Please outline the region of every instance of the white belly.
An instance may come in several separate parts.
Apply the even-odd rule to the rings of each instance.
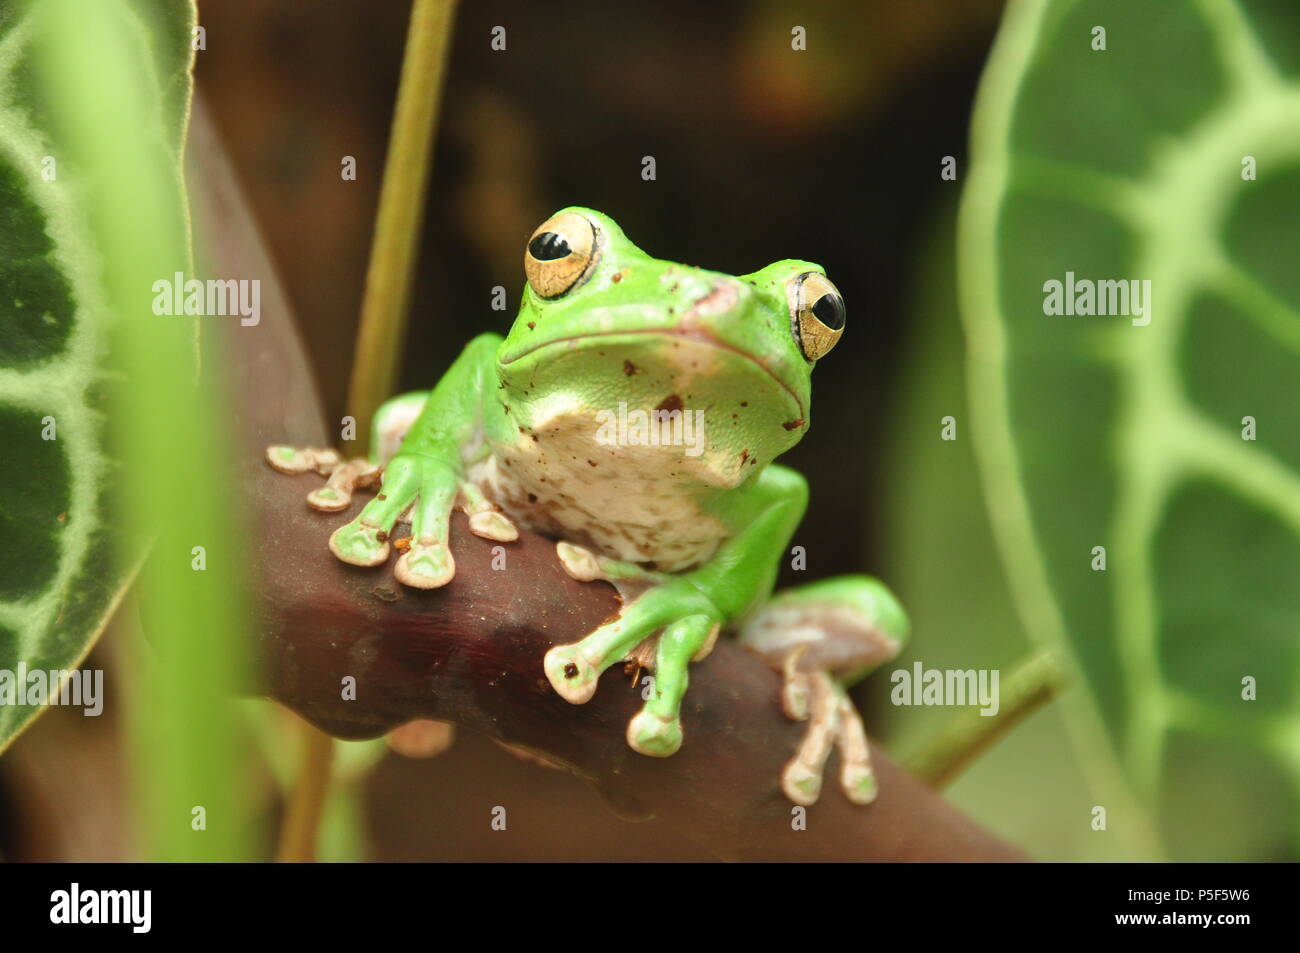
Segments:
[[[495,445],[491,456],[470,475],[510,517],[529,529],[592,548],[606,556],[630,562],[651,563],[661,571],[676,572],[706,561],[729,534],[721,521],[703,509],[702,503],[727,488],[720,477],[710,472],[701,458],[685,455],[681,446],[621,446],[597,442],[595,425],[589,416],[566,415],[549,420],[532,435],[522,434],[517,442],[508,446]]]

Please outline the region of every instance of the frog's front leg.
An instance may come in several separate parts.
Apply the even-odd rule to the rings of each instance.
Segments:
[[[840,784],[849,800],[866,805],[876,798],[877,787],[870,761],[870,751],[861,719],[845,688],[897,654],[909,633],[906,616],[897,600],[883,584],[868,576],[849,576],[820,581],[781,592],[742,626],[739,639],[784,675],[783,707],[790,718],[810,723],[802,743],[782,774],[782,788],[794,803],[809,805],[816,802],[821,792],[825,762],[834,746],[840,747]]]
[[[385,564],[390,554],[390,533],[401,518],[410,518],[412,536],[394,567],[394,576],[407,586],[430,589],[444,585],[454,577],[455,563],[448,544],[450,513],[457,500],[469,517],[472,532],[500,542],[517,539],[517,528],[465,477],[473,453],[482,453],[482,398],[495,379],[493,369],[500,336],[483,334],[469,344],[429,395],[409,394],[386,403],[376,415],[371,459],[341,462],[333,451],[269,447],[268,458],[275,468],[292,473],[313,469],[329,476],[329,483],[309,496],[310,505],[322,510],[341,510],[349,505],[354,488],[382,482],[377,493],[354,520],[335,531],[328,540],[331,551],[342,561],[362,567]]]
[[[586,559],[575,559],[572,551],[560,555],[570,573],[583,572],[586,577],[638,582],[648,588],[634,598],[617,618],[606,623],[578,642],[553,647],[544,659],[546,675],[557,692],[572,703],[584,703],[593,696],[601,673],[629,656],[640,644],[659,633],[653,655],[654,681],[651,696],[628,725],[628,744],[640,753],[661,757],[673,754],[681,746],[680,704],[687,688],[689,663],[706,654],[723,625],[742,616],[771,591],[779,557],[803,514],[807,499],[806,483],[796,472],[770,465],[732,504],[726,518],[744,529],[723,543],[710,561],[697,569],[676,575],[642,574],[625,564],[605,562],[606,570],[599,576],[585,569]]]

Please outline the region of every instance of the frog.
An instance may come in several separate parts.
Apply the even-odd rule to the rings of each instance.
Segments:
[[[879,792],[862,721],[847,688],[899,653],[909,636],[908,617],[897,599],[879,579],[859,574],[815,581],[774,594],[777,572],[809,502],[808,481],[798,472],[775,461],[809,431],[812,368],[839,342],[846,324],[845,301],[821,265],[785,258],[742,277],[654,258],[631,242],[612,217],[575,205],[552,214],[524,243],[525,282],[516,319],[505,336],[484,332],[470,341],[432,391],[400,395],[377,410],[369,456],[348,460],[331,448],[268,447],[270,465],[286,473],[318,472],[328,480],[308,496],[307,504],[326,513],[346,510],[359,489],[378,490],[353,519],[334,530],[327,543],[338,560],[359,567],[383,567],[401,542],[392,573],[403,586],[435,590],[457,573],[448,533],[453,508],[465,512],[471,533],[507,545],[523,528],[555,540],[555,555],[566,574],[585,582],[604,580],[619,590],[622,611],[580,638],[548,649],[539,665],[553,690],[573,705],[591,700],[603,672],[620,663],[650,672],[644,704],[626,726],[626,742],[643,756],[671,757],[685,741],[680,712],[692,665],[704,661],[724,631],[780,675],[780,706],[786,716],[809,725],[781,775],[780,788],[793,803],[811,805],[820,797],[828,754],[840,750],[840,786],[850,801],[868,805]],[[411,524],[409,539],[391,538],[398,521]]]

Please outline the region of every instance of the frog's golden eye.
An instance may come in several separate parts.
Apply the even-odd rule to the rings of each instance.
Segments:
[[[596,238],[594,226],[588,219],[575,212],[563,212],[547,220],[534,232],[527,245],[524,262],[527,279],[534,292],[543,298],[550,299],[561,296],[580,284],[590,273],[596,257]]]
[[[793,332],[806,358],[814,362],[831,350],[841,337],[845,326],[846,310],[842,296],[828,278],[818,272],[803,272],[790,283],[788,294]]]

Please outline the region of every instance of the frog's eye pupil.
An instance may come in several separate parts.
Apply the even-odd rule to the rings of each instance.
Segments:
[[[831,330],[839,330],[845,325],[845,306],[842,298],[835,294],[825,293],[814,304],[811,310],[815,317]]]
[[[553,232],[548,231],[535,236],[529,244],[529,253],[536,259],[540,261],[551,261],[565,258],[571,254],[571,248],[567,241],[561,236]]]

